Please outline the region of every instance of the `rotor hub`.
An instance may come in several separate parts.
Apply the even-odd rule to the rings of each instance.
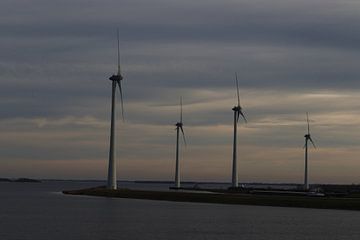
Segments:
[[[180,127],[184,126],[182,125],[184,124],[179,122],[175,124],[175,126]]]
[[[122,75],[118,74],[120,75],[112,75],[109,79],[109,80],[114,81],[119,81],[123,80],[123,79]]]
[[[234,111],[240,111],[243,109],[239,106],[235,106],[231,109]]]

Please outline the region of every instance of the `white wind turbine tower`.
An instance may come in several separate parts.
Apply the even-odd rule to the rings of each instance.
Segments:
[[[117,189],[116,163],[115,146],[115,121],[116,123],[115,115],[116,117],[115,108],[116,103],[115,98],[116,94],[116,90],[117,84],[119,87],[121,104],[122,116],[123,121],[124,119],[124,115],[123,100],[121,82],[123,80],[123,76],[121,75],[120,62],[119,38],[119,30],[117,30],[117,44],[118,50],[117,54],[118,60],[118,69],[117,74],[112,75],[112,76],[108,79],[112,81],[112,94],[111,117],[111,124],[110,141],[109,160],[108,171],[107,188],[113,190]]]
[[[308,173],[308,142],[310,141],[315,149],[316,147],[311,137],[310,132],[310,128],[308,112],[307,114],[306,112],[307,116],[307,121],[308,133],[304,136],[305,138],[305,146],[304,144],[305,152],[305,166],[304,183],[304,188],[305,190],[309,190]]]
[[[235,105],[232,109],[234,112],[234,130],[233,149],[233,154],[232,173],[232,187],[236,188],[237,186],[238,188],[238,178],[237,159],[237,127],[240,116],[241,115],[245,122],[246,124],[247,120],[245,116],[242,111],[242,107],[240,105],[239,87],[238,84],[237,73],[235,73],[235,77],[237,90],[237,97],[238,103],[236,107]]]
[[[184,132],[183,128],[182,115],[182,97],[180,97],[180,121],[175,124],[176,128],[176,159],[175,178],[175,188],[180,188],[181,186],[180,175],[179,150],[179,140],[180,130],[181,130],[183,138],[184,143],[186,146],[186,141]]]

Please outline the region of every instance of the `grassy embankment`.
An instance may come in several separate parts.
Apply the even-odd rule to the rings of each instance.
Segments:
[[[215,203],[222,204],[231,204],[252,205],[269,206],[292,207],[308,208],[331,209],[356,210],[360,210],[360,198],[354,198],[344,197],[340,198],[334,197],[320,197],[298,196],[263,195],[231,193],[208,193],[176,191],[158,191],[136,190],[125,189],[113,190],[109,190],[102,187],[94,188],[78,190],[63,191],[64,194],[81,195],[118,198],[144,199],[153,200],[157,200],[183,202]]]

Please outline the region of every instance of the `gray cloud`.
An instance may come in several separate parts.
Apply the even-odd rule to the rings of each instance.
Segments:
[[[56,165],[62,171],[54,175],[75,178],[79,176],[103,178],[102,168],[107,157],[108,124],[110,105],[110,75],[116,71],[116,49],[115,28],[119,27],[121,38],[121,58],[124,75],[124,88],[126,124],[120,123],[119,151],[122,161],[124,178],[168,179],[172,177],[172,163],[174,138],[173,125],[178,120],[178,99],[181,94],[184,98],[185,129],[189,137],[190,146],[184,153],[185,179],[228,180],[230,163],[232,107],[235,103],[234,72],[238,72],[244,109],[250,121],[240,128],[240,143],[243,148],[244,180],[299,181],[284,172],[298,173],[292,167],[301,169],[304,122],[304,112],[309,111],[313,119],[314,137],[322,148],[314,157],[320,162],[329,159],[335,163],[342,153],[351,168],[360,167],[356,162],[357,153],[354,149],[360,138],[356,133],[359,129],[359,52],[360,35],[358,29],[360,4],[356,1],[264,1],[187,1],[143,0],[101,1],[15,1],[5,0],[0,3],[0,52],[0,113],[1,147],[0,157],[7,167],[0,174],[17,173],[14,169],[32,162],[49,170]],[[336,175],[337,165],[328,164],[318,175],[317,181],[331,181],[329,176]],[[356,175],[339,174],[334,181],[360,181]],[[78,164],[87,162],[89,167],[83,172]],[[30,175],[45,176],[34,170],[28,170]],[[69,175],[66,165],[78,170]],[[138,169],[144,163],[149,171]],[[259,170],[264,177],[260,178],[254,175]],[[27,171],[20,167],[19,174]],[[195,169],[204,171],[198,174]],[[335,151],[331,157],[329,151]]]

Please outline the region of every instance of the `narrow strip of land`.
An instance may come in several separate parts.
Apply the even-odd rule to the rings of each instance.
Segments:
[[[175,191],[158,191],[136,190],[125,189],[111,190],[105,188],[99,187],[97,188],[93,188],[78,190],[63,191],[64,194],[79,195],[96,196],[100,197],[123,198],[158,200],[166,201],[185,202],[212,203],[223,204],[257,205],[262,206],[296,207],[305,208],[332,209],[351,210],[360,210],[360,198],[325,197],[295,196],[269,195],[244,194],[236,193],[214,193]]]

